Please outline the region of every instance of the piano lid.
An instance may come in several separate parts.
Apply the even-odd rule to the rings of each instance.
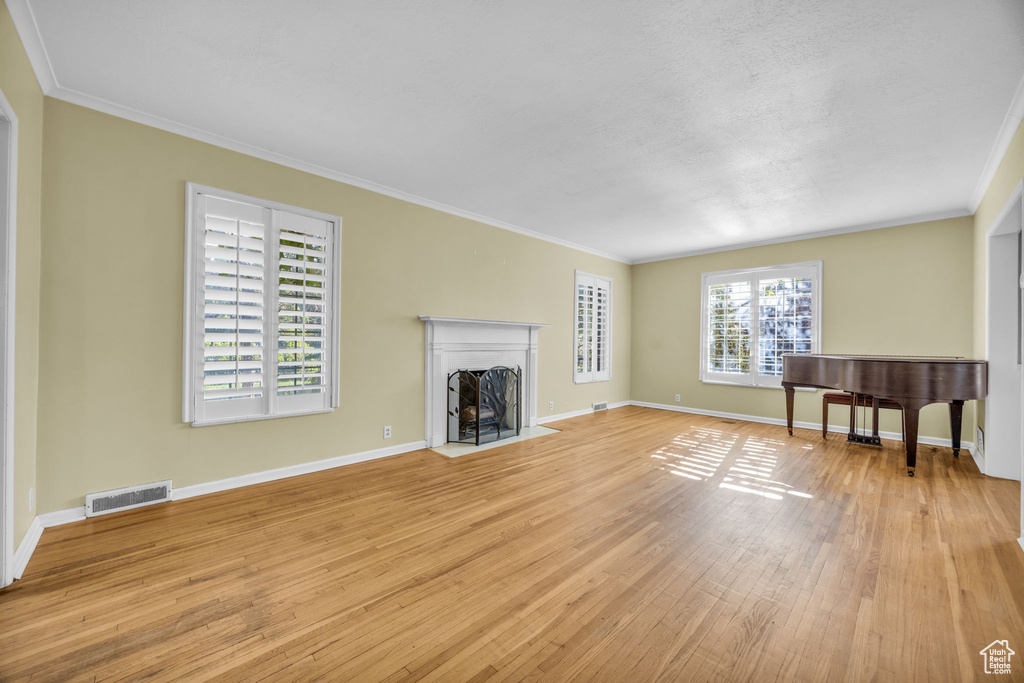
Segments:
[[[987,360],[972,359],[964,357],[950,356],[910,356],[888,355],[846,354],[783,354],[783,357],[804,358],[824,358],[842,360],[855,360],[914,363],[927,362],[931,363],[982,364],[987,363]]]

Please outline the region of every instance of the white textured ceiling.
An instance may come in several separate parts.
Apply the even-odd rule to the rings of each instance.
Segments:
[[[453,207],[632,260],[663,256],[967,209],[1024,70],[1024,0],[721,1],[500,1],[476,0],[332,2],[328,1],[28,0],[59,88],[74,91]]]

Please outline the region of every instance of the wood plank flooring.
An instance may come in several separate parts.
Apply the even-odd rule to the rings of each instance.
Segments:
[[[451,460],[428,450],[47,529],[23,579],[0,593],[0,681],[216,680],[491,681],[825,681],[983,680],[981,648],[1003,638],[1018,652],[1014,676],[1024,680],[1024,553],[1017,543],[1019,483],[982,477],[969,456],[954,460],[949,449],[921,448],[916,479],[906,477],[900,443],[887,441],[883,449],[847,445],[843,437],[799,429],[792,438],[780,427],[630,407],[558,422],[561,433]]]

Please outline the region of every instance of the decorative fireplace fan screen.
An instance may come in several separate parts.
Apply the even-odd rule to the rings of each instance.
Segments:
[[[513,369],[503,366],[497,366],[487,370],[457,370],[448,376],[449,397],[448,442],[481,444],[518,435],[521,429],[520,368]]]

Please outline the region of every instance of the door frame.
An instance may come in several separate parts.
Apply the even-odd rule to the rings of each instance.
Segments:
[[[1011,192],[999,213],[987,228],[985,246],[986,251],[985,298],[986,358],[988,358],[990,342],[991,293],[992,277],[991,268],[992,258],[991,239],[1000,235],[1006,235],[1017,231],[1021,231],[1021,245],[1024,250],[1024,179],[1021,179]],[[1021,460],[1019,478],[1024,482],[1024,425],[1022,425],[1022,432],[1018,438],[1018,446],[1021,450]],[[1024,549],[1024,493],[1021,497],[1021,537],[1017,540]],[[1022,408],[1024,406],[1024,367],[1022,367],[1021,385],[1019,388]],[[1020,211],[1019,223],[1011,225],[1013,221],[1009,220],[1013,211]],[[1021,357],[1024,358],[1024,334],[1021,335]],[[1022,308],[1018,313],[1024,321],[1024,299],[1022,299]],[[1024,288],[1024,277],[1017,283],[1019,287]],[[989,418],[989,410],[986,404],[986,423]],[[1024,265],[1024,252],[1019,257]],[[1022,423],[1024,423],[1024,415],[1022,415]]]
[[[1024,462],[1024,413],[1024,367],[1020,366],[1021,350],[1018,346],[1022,341],[1019,326],[1021,322],[1019,277],[1021,260],[1019,246],[1024,235],[1019,214],[1023,181],[1012,192],[1000,212],[987,228],[985,240],[985,358],[990,362],[989,393],[986,404],[984,429],[985,435],[984,473],[991,476],[1020,479],[1020,466],[1009,466],[1010,449],[1017,451],[1013,458]],[[1010,381],[1002,381],[1006,374],[1015,372],[1017,376]],[[1011,341],[1008,337],[1011,333],[1016,337]],[[1004,424],[1013,419],[1016,423]]]
[[[17,164],[18,120],[13,108],[0,90],[0,136],[6,128],[5,139],[0,138],[0,164],[5,154],[7,158],[6,168],[0,168],[0,265],[6,272],[0,271],[0,299],[4,303],[3,316],[0,320],[0,419],[0,518],[0,587],[8,585],[14,580],[14,380],[16,250],[17,202]]]

